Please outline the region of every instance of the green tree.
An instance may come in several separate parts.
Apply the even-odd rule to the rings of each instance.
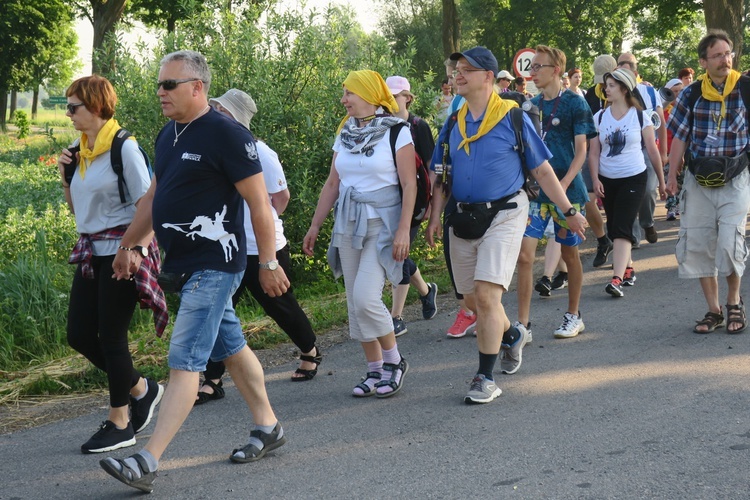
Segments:
[[[53,23],[49,20],[57,20],[64,23],[71,19],[71,13],[66,3],[61,0],[6,0],[0,12],[0,111],[0,130],[6,131],[7,92],[12,89],[17,90],[27,87],[30,80],[29,69],[31,62],[48,40],[54,38],[54,31],[58,29],[58,22]]]
[[[103,74],[111,69],[111,60],[101,57],[97,57],[97,53],[103,46],[108,35],[114,33],[116,25],[121,19],[126,5],[127,0],[75,0],[75,8],[80,16],[89,20],[93,26],[92,61],[92,73]]]
[[[140,20],[146,25],[164,29],[169,33],[174,33],[178,21],[186,19],[204,8],[205,2],[198,0],[132,0],[128,10],[128,16]]]

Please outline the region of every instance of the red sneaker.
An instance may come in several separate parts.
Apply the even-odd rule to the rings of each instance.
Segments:
[[[458,338],[465,336],[476,324],[477,318],[476,314],[468,315],[462,308],[457,315],[453,325],[447,330],[447,337]]]

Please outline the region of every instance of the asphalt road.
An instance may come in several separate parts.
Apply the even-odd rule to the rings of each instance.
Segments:
[[[692,325],[707,311],[697,281],[678,281],[673,251],[679,223],[664,221],[662,208],[657,226],[661,239],[634,252],[638,282],[619,300],[603,292],[612,269],[592,269],[593,250],[584,252],[585,284],[581,304],[587,330],[575,339],[557,340],[552,337],[567,304],[565,290],[532,302],[533,342],[524,349],[523,366],[516,375],[495,375],[504,395],[488,405],[465,406],[463,399],[478,362],[475,338],[447,339],[443,334],[454,318],[455,304],[446,293],[439,296],[440,312],[432,321],[417,320],[420,311],[412,308],[406,318],[410,332],[399,339],[400,350],[412,365],[402,392],[389,400],[352,398],[349,392],[366,370],[360,345],[350,340],[327,350],[319,375],[310,383],[292,383],[287,380],[296,362],[266,371],[268,392],[287,434],[288,443],[257,463],[241,465],[228,462],[229,451],[246,441],[250,420],[246,407],[231,382],[225,399],[195,408],[162,459],[153,497],[173,499],[236,498],[341,498],[649,498],[683,499],[749,498],[750,424],[748,381],[750,374],[750,332],[729,336],[724,328],[710,335],[692,334]],[[101,455],[81,455],[79,448],[103,418],[105,410],[94,407],[88,415],[0,437],[0,499],[75,498],[128,498],[140,494],[109,477],[98,465]],[[517,296],[512,291],[503,298],[506,308],[514,317]],[[111,454],[120,457],[129,456],[138,446]],[[153,423],[138,438],[142,445],[153,428]]]

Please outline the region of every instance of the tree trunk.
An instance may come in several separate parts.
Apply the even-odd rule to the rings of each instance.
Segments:
[[[739,68],[740,60],[742,53],[744,38],[742,26],[742,21],[744,17],[744,4],[743,0],[703,0],[705,18],[707,29],[720,29],[725,31],[733,43],[733,49],[736,55],[733,62],[735,70]]]
[[[445,57],[447,57],[451,54],[460,50],[460,21],[455,0],[442,0],[442,9],[443,13],[442,22],[442,44]]]
[[[13,121],[15,117],[17,106],[17,91],[15,90],[11,90],[10,99],[10,108],[9,121]]]
[[[94,31],[93,40],[92,63],[92,73],[99,74],[105,73],[109,67],[103,67],[97,60],[96,53],[102,46],[107,34],[112,31],[115,25],[120,19],[123,13],[125,6],[127,0],[90,0],[93,12],[93,25]]]
[[[176,26],[176,19],[172,16],[170,16],[167,20],[167,32],[170,34],[174,33]]]
[[[0,89],[0,131],[5,132],[7,131],[6,124],[6,115],[8,96],[7,89]]]
[[[38,106],[39,90],[39,86],[36,86],[33,92],[33,95],[31,111],[31,117],[32,121],[37,119]]]

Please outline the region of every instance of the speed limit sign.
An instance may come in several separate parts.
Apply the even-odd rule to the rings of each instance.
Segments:
[[[531,80],[531,63],[536,51],[530,48],[522,48],[514,55],[513,67],[515,74],[523,77],[527,80]]]

